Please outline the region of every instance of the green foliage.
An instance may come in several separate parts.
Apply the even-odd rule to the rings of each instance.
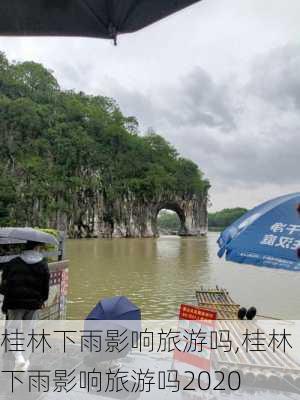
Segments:
[[[54,236],[58,241],[60,237],[60,233],[59,231],[55,229],[45,228],[35,228],[38,229],[40,231],[47,233],[53,236]]]
[[[158,227],[158,228],[164,230],[171,231],[176,231],[178,232],[180,228],[180,222],[179,218],[175,212],[170,212],[163,210],[159,213],[157,221]]]
[[[208,218],[208,224],[210,228],[224,228],[228,226],[247,212],[247,209],[243,208],[233,208],[231,209],[224,209],[220,211],[213,213],[209,213]]]
[[[10,216],[10,207],[16,200],[16,194],[14,186],[14,181],[15,180],[10,177],[6,177],[4,174],[0,174],[0,226],[5,226],[9,225],[10,222],[12,222]],[[3,167],[0,162],[0,165],[1,171]]]
[[[60,233],[59,231],[55,229],[43,228],[36,228],[43,232],[47,233],[54,236],[58,241],[60,237]],[[54,252],[58,250],[58,246],[53,245],[49,244],[45,244],[42,246],[41,247],[44,252]],[[56,261],[57,259],[57,257],[48,257],[48,261]]]
[[[144,136],[138,134],[138,121],[133,117],[127,117],[123,115],[115,101],[107,97],[87,95],[81,92],[65,91],[61,90],[52,72],[33,62],[9,63],[4,54],[0,52],[0,225],[45,225],[55,213],[63,212],[72,215],[79,210],[78,199],[92,198],[97,191],[101,191],[108,202],[131,194],[138,198],[150,199],[165,191],[180,193],[191,197],[196,194],[207,194],[209,184],[196,164],[179,156],[177,152],[164,138],[152,131]]]

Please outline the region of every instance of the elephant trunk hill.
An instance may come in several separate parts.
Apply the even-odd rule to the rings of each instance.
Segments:
[[[86,95],[82,92],[66,91],[61,89],[52,72],[34,62],[10,63],[4,54],[0,54],[0,226],[45,226],[63,230],[71,237],[150,237],[158,235],[157,216],[161,209],[170,209],[178,214],[181,226],[179,234],[190,235],[205,233],[207,229],[207,203],[209,184],[196,164],[184,158],[162,137],[152,130],[140,136],[137,119],[123,115],[115,101],[107,97]]]

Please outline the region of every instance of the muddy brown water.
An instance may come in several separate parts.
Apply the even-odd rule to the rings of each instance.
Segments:
[[[67,242],[67,255],[70,260],[70,283],[67,313],[68,319],[83,319],[101,298],[116,295],[126,295],[141,308],[143,319],[176,319],[180,303],[195,303],[195,292],[201,285],[226,287],[234,299],[243,306],[255,305],[261,314],[287,319],[300,319],[300,273],[275,270],[231,263],[216,257],[218,232],[210,232],[207,237],[193,238],[183,238],[175,236],[163,236],[157,239],[105,239],[71,240]]]

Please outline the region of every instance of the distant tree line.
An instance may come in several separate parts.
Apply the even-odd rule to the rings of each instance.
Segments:
[[[219,228],[221,229],[227,227],[244,214],[248,210],[244,208],[236,208],[228,209],[228,208],[220,211],[208,214],[208,224],[209,228]],[[169,231],[178,231],[180,228],[180,222],[178,217],[175,213],[171,213],[167,211],[160,211],[158,218],[158,225],[159,229]]]
[[[247,210],[248,209],[236,207],[238,208],[230,208],[232,209],[227,208],[217,212],[211,213],[208,214],[208,224],[210,228],[224,228],[228,226],[243,215]]]
[[[132,196],[143,199],[155,198],[162,191],[176,191],[177,194],[206,195],[210,185],[197,165],[190,160],[181,157],[176,150],[164,138],[153,131],[144,136],[140,135],[138,123],[135,117],[124,116],[114,100],[104,96],[93,96],[80,92],[62,90],[52,72],[41,65],[33,62],[9,62],[4,54],[0,52],[0,225],[34,225],[47,226],[54,215],[62,213],[66,215],[76,215],[86,200],[92,198],[95,191],[100,191],[106,203],[112,202],[117,198]]]

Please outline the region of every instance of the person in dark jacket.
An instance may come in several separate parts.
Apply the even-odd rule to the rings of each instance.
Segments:
[[[48,299],[50,274],[47,262],[43,257],[39,251],[39,244],[34,242],[28,242],[25,247],[24,251],[17,255],[9,255],[1,260],[0,268],[2,272],[1,292],[4,296],[2,310],[6,314],[9,326],[9,321],[34,320],[38,319],[38,311]],[[29,365],[29,361],[25,361],[21,354],[16,354],[16,363],[18,368],[22,369]]]
[[[2,274],[2,293],[4,296],[2,311],[7,314],[7,319],[19,320],[36,319],[35,315],[39,309],[43,306],[44,302],[47,301],[49,293],[49,280],[50,276],[47,262],[38,251],[38,244],[33,242],[28,242],[24,251],[20,255],[1,264]]]

